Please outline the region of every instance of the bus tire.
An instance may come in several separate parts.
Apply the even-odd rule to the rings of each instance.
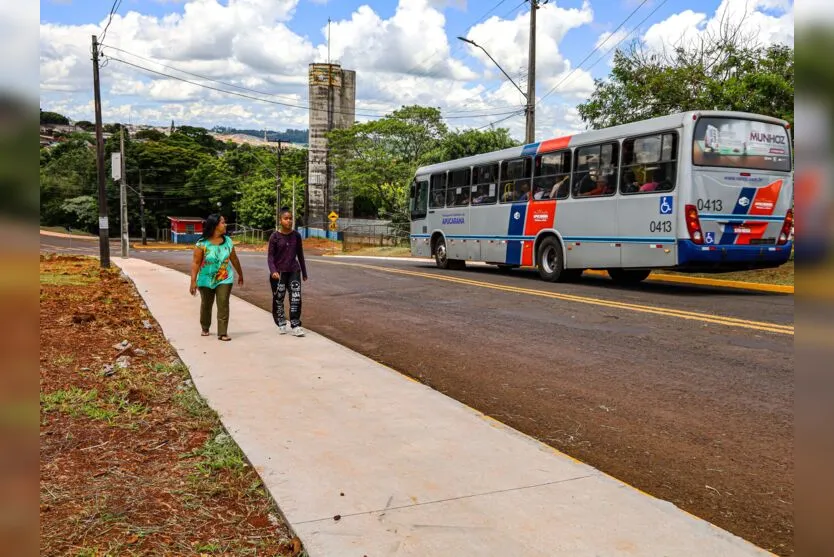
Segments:
[[[618,284],[628,285],[632,285],[640,283],[648,277],[651,271],[649,270],[639,270],[615,268],[616,269],[608,269],[607,271],[611,279]]]
[[[437,267],[441,269],[448,269],[450,266],[450,261],[448,258],[448,254],[444,238],[440,237],[437,241],[434,248],[434,256]]]
[[[537,255],[537,269],[541,278],[546,281],[553,282],[564,280],[566,275],[564,267],[564,258],[561,246],[558,240],[554,237],[546,237],[539,245]]]

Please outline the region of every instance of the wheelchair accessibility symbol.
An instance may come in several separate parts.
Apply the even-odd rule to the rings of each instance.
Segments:
[[[672,214],[673,210],[673,196],[662,196],[660,199],[659,213],[662,215],[668,215]]]
[[[707,245],[711,245],[715,243],[715,233],[713,232],[706,232],[705,235],[704,239],[704,243]]]

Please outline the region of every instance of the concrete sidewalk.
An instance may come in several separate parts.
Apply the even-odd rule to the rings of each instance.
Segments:
[[[400,374],[313,333],[304,338],[278,335],[269,313],[233,296],[230,325],[231,343],[219,342],[215,336],[201,337],[198,324],[199,299],[187,295],[188,279],[184,274],[137,259],[113,259],[132,280],[190,372],[196,385],[255,467],[311,557],[450,556],[704,556],[769,555],[749,543],[566,456]]]

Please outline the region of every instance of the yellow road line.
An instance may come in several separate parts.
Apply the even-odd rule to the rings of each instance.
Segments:
[[[682,275],[673,275],[658,273],[651,273],[648,279],[650,281],[655,281],[718,287],[768,292],[790,294],[794,294],[794,285],[778,285],[740,281],[736,281],[721,279],[714,279],[703,277],[697,277]],[[603,271],[587,270],[584,273],[596,276],[608,276],[607,272]]]
[[[425,278],[484,288],[580,303],[595,305],[683,319],[781,334],[794,335],[794,326],[766,322],[762,322],[681,310],[621,302],[596,298],[509,286],[451,276],[445,276],[436,274],[355,263],[319,260],[327,264],[348,266],[395,274]]]

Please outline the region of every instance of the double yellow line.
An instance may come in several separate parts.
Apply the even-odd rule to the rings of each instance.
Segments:
[[[696,321],[707,323],[794,336],[794,326],[748,320],[668,308],[635,304],[582,296],[509,286],[445,275],[370,265],[318,259],[319,262],[335,265],[340,265],[388,273],[425,278],[458,284],[540,297],[587,304]]]

